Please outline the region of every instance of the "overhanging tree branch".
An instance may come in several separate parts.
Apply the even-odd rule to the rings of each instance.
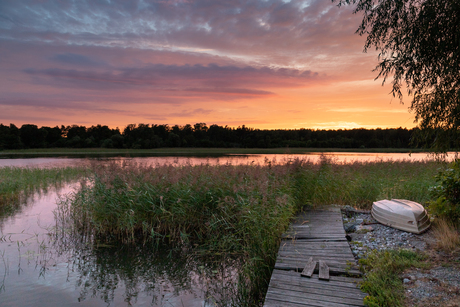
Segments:
[[[339,6],[349,4],[356,5],[355,13],[363,13],[363,19],[356,33],[367,37],[364,47],[364,51],[374,48],[379,51],[379,62],[375,70],[378,74],[376,78],[383,78],[383,84],[392,77],[392,94],[400,98],[402,103],[403,94],[401,89],[405,86],[408,93],[412,98],[410,109],[415,113],[415,120],[418,124],[419,132],[414,140],[421,145],[430,147],[437,152],[445,152],[451,149],[459,149],[460,111],[460,1],[456,0],[332,0],[338,2]]]

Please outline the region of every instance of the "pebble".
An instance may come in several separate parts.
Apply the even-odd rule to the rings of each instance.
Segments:
[[[371,214],[363,213],[353,213],[347,212],[343,214],[344,227],[350,240],[350,244],[353,253],[356,259],[365,258],[368,251],[375,250],[381,250],[405,248],[417,251],[426,251],[427,245],[423,238],[423,234],[419,235],[392,228],[381,224],[372,218]],[[449,267],[440,266],[427,270],[414,269],[401,278],[404,285],[406,293],[406,298],[409,298],[413,306],[423,305],[424,306],[439,306],[460,307],[460,272],[458,267]],[[348,231],[346,225],[353,225],[353,227],[349,227]]]
[[[421,239],[419,235],[403,231],[380,224],[370,214],[364,213],[360,213],[352,215],[343,213],[343,217],[344,227],[350,239],[350,245],[355,258],[359,259],[365,257],[366,253],[371,250],[382,250],[400,248],[404,248],[423,251],[426,247],[426,243]]]

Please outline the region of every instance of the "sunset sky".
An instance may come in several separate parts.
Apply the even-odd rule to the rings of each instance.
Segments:
[[[131,123],[182,125],[200,122],[235,127],[243,125],[263,129],[287,129],[310,128],[316,129],[414,127],[414,115],[408,112],[409,100],[403,105],[390,95],[391,85],[382,86],[382,79],[374,81],[377,73],[372,71],[377,63],[377,51],[363,53],[364,37],[354,34],[361,20],[361,15],[352,14],[353,7],[338,7],[329,0],[226,0],[89,0],[85,1],[1,0],[0,5],[0,123],[20,126],[26,123],[41,126],[70,125],[75,124],[89,126],[99,124],[122,128]]]

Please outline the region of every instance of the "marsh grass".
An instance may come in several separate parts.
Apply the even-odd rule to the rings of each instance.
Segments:
[[[239,260],[242,264],[239,273],[239,295],[235,299],[235,305],[242,306],[260,305],[263,301],[277,253],[281,235],[287,228],[292,217],[306,205],[316,206],[334,204],[370,208],[373,201],[383,198],[406,198],[423,203],[428,201],[428,187],[434,184],[434,175],[443,164],[432,162],[383,161],[366,163],[360,162],[343,165],[324,155],[318,164],[305,159],[279,162],[268,161],[263,165],[184,165],[180,166],[166,165],[149,166],[124,162],[105,165],[93,165],[91,174],[82,184],[82,188],[61,202],[56,211],[57,230],[66,233],[70,231],[89,243],[99,246],[113,242],[131,245],[141,245],[166,243],[190,248],[207,255],[224,255]]]
[[[361,284],[361,290],[368,294],[364,300],[365,304],[370,307],[392,307],[403,306],[404,296],[404,289],[400,274],[406,269],[413,267],[427,267],[428,265],[425,261],[426,257],[413,251],[402,249],[398,250],[373,251],[369,253],[365,259],[360,259],[360,264],[366,273],[364,280]]]
[[[0,167],[0,216],[9,216],[15,213],[24,202],[28,196],[35,192],[48,189],[51,186],[58,186],[64,182],[67,182],[85,174],[85,169],[77,167],[55,168],[49,168],[45,169],[33,168],[5,167]]]
[[[451,254],[459,250],[460,250],[460,235],[458,231],[454,226],[452,222],[443,218],[437,218],[434,223],[433,228],[433,233],[435,240],[435,248],[449,254]]]
[[[331,158],[323,156],[319,164],[302,166],[295,175],[301,177],[301,181],[296,183],[299,187],[295,190],[303,196],[303,201],[315,205],[326,205],[330,204],[349,205],[364,209],[370,209],[374,201],[381,199],[401,198],[408,199],[424,204],[431,199],[428,190],[435,183],[434,176],[445,164],[441,162],[434,162],[429,160],[416,162],[403,161],[386,161],[368,162],[340,163]]]
[[[207,165],[195,166],[187,165],[179,167],[168,165],[152,167],[135,164],[123,165],[111,164],[105,166],[95,165],[89,183],[83,185],[82,189],[67,201],[60,204],[56,212],[59,229],[71,228],[97,244],[114,242],[123,242],[127,244],[142,244],[164,242],[179,246],[196,246],[205,253],[219,255],[224,254],[241,260],[240,291],[249,293],[241,296],[238,305],[250,305],[263,299],[263,293],[259,290],[266,287],[275,259],[280,235],[286,228],[296,209],[296,203],[291,195],[290,168],[279,165],[272,166],[230,165],[211,166]]]

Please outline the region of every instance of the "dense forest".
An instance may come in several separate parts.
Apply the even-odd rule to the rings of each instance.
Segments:
[[[409,130],[401,128],[395,129],[369,129],[323,130],[304,129],[268,130],[253,129],[244,126],[235,128],[212,125],[208,127],[205,123],[198,123],[194,125],[177,126],[151,124],[130,124],[121,131],[117,128],[112,129],[107,126],[98,125],[89,127],[75,125],[69,126],[44,127],[39,128],[32,124],[25,124],[19,128],[13,124],[7,126],[0,123],[0,149],[54,148],[59,147],[82,148],[96,148],[94,147],[145,149],[165,147],[220,147],[261,148],[292,147],[327,148],[412,148],[410,141],[413,129]]]

